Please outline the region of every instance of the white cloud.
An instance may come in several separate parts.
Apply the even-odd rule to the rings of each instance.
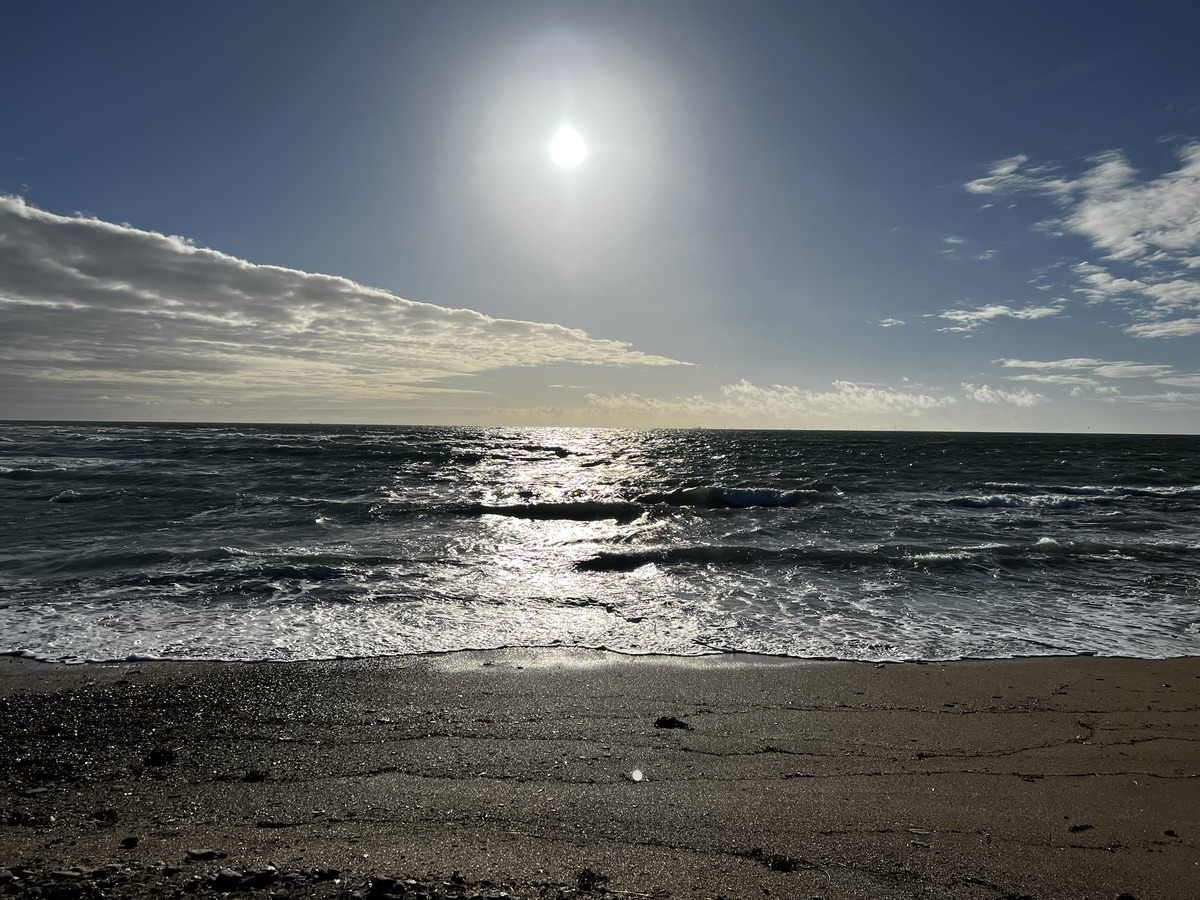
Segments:
[[[1143,290],[1145,294],[1153,298],[1157,306],[1164,311],[1173,311],[1179,309],[1200,309],[1200,282],[1181,279],[1146,285]]]
[[[938,314],[939,318],[951,321],[956,324],[938,329],[943,332],[969,332],[994,319],[1005,317],[1023,320],[1031,320],[1059,315],[1064,309],[1060,306],[1050,306],[1015,308],[1000,304],[990,304],[973,309],[958,309],[946,310]]]
[[[1172,254],[1183,250],[1192,256],[1200,245],[1200,144],[1192,144],[1180,152],[1180,168],[1148,182],[1138,183],[1136,172],[1119,152],[1109,152],[1097,158],[1095,167],[1071,186],[1081,196],[1065,223],[1074,231],[1088,237],[1096,247],[1106,250],[1110,258],[1133,259],[1151,250],[1161,250]]]
[[[1164,321],[1144,323],[1127,327],[1126,332],[1137,337],[1148,338],[1164,338],[1185,337],[1200,334],[1200,317],[1190,317],[1186,318]]]
[[[995,163],[987,176],[964,185],[970,193],[1005,195],[1028,193],[1051,197],[1063,211],[1058,217],[1037,227],[1049,233],[1071,233],[1084,236],[1109,264],[1135,268],[1136,273],[1116,274],[1090,260],[1073,266],[1078,278],[1077,290],[1092,302],[1118,302],[1128,308],[1138,321],[1124,329],[1136,337],[1161,338],[1188,336],[1200,333],[1200,282],[1187,271],[1197,268],[1200,257],[1200,143],[1192,143],[1178,152],[1179,166],[1154,178],[1142,178],[1120,151],[1109,151],[1091,159],[1090,168],[1077,178],[1068,178],[1049,167],[1031,165],[1027,156],[1014,156]]]
[[[897,318],[886,318],[881,320],[877,324],[883,328],[902,326],[906,324],[905,321]]]
[[[867,386],[847,381],[834,381],[834,391],[815,392],[798,388],[775,385],[770,388],[759,388],[744,380],[735,385],[723,387],[722,391],[726,398],[744,407],[767,410],[780,409],[803,409],[827,415],[874,413],[896,413],[912,415],[953,402],[950,398],[936,398],[926,395],[897,390],[889,387]]]
[[[1049,401],[1047,397],[1024,388],[1017,391],[1009,391],[993,388],[987,385],[978,385],[964,383],[962,387],[968,398],[973,401],[988,404],[1007,404],[1022,407],[1033,407]]]
[[[1128,305],[1141,304],[1141,309],[1135,309],[1135,313],[1146,317],[1158,318],[1183,311],[1200,310],[1200,282],[1181,278],[1159,281],[1116,277],[1103,268],[1090,264],[1082,264],[1074,268],[1081,275],[1078,290],[1092,302],[1123,302]],[[1149,299],[1152,303],[1146,307],[1144,299]]]
[[[1079,290],[1092,302],[1104,302],[1122,298],[1134,297],[1146,293],[1147,285],[1141,280],[1114,277],[1106,270],[1091,264],[1074,267],[1081,274]]]
[[[92,219],[59,216],[27,205],[19,198],[0,196],[0,377],[11,392],[56,385],[95,388],[90,396],[133,396],[143,401],[289,396],[387,400],[432,391],[440,380],[502,368],[564,363],[611,366],[679,364],[674,360],[642,353],[621,342],[593,339],[583,332],[557,325],[491,318],[478,312],[409,301],[341,278],[254,264],[173,237]]]
[[[1072,398],[1083,398],[1093,394],[1110,400],[1113,395],[1118,395],[1121,393],[1120,389],[1114,386],[1096,385],[1086,385],[1081,383],[1072,387],[1069,393]]]
[[[589,409],[630,420],[677,424],[771,424],[796,426],[814,421],[843,423],[861,417],[914,417],[957,402],[953,397],[938,397],[885,387],[864,385],[846,381],[835,381],[831,391],[813,391],[792,386],[773,385],[763,389],[743,379],[738,383],[721,387],[721,399],[710,399],[701,395],[670,399],[649,398],[636,394],[605,395],[588,394]]]
[[[1200,388],[1200,374],[1190,374],[1186,375],[1174,375],[1156,379],[1158,383],[1179,387],[1191,387]]]

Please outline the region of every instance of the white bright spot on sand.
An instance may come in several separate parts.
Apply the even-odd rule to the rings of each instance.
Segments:
[[[555,165],[565,169],[569,169],[579,166],[587,156],[587,147],[581,135],[574,129],[570,127],[563,127],[555,135],[550,144],[550,156]]]

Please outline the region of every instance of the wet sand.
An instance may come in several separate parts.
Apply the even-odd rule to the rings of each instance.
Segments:
[[[734,657],[682,660],[568,651],[504,651],[383,660],[272,664],[150,663],[64,666],[0,657],[0,893],[51,896],[413,896],[846,898],[1196,898],[1200,890],[1200,658],[1161,661],[1079,658],[889,665]]]

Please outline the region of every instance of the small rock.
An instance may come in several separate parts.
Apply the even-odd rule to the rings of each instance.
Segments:
[[[144,762],[147,767],[159,767],[174,762],[177,757],[176,751],[162,746],[151,751],[145,758]]]
[[[679,729],[692,730],[692,726],[685,721],[672,716],[660,716],[654,723],[655,727],[666,729]]]
[[[369,896],[376,897],[389,894],[395,891],[397,887],[397,883],[396,879],[376,876],[371,878],[369,885]]]
[[[221,867],[211,879],[211,884],[213,888],[219,891],[226,891],[234,889],[241,886],[242,878],[242,873],[226,867]]]
[[[190,849],[186,851],[186,856],[189,860],[198,861],[211,861],[221,858],[225,855],[213,849]]]
[[[601,887],[604,883],[608,881],[608,876],[601,874],[590,868],[584,868],[577,873],[576,878],[576,882],[578,890],[586,892],[593,891]]]
[[[278,870],[273,866],[268,866],[261,869],[245,872],[242,878],[241,887],[244,889],[252,889],[266,887],[274,883],[279,879]]]

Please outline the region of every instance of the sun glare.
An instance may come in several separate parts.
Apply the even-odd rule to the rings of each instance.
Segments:
[[[574,129],[570,127],[563,127],[555,135],[550,144],[550,155],[554,164],[565,169],[575,168],[583,162],[587,155],[587,147],[581,135]]]

